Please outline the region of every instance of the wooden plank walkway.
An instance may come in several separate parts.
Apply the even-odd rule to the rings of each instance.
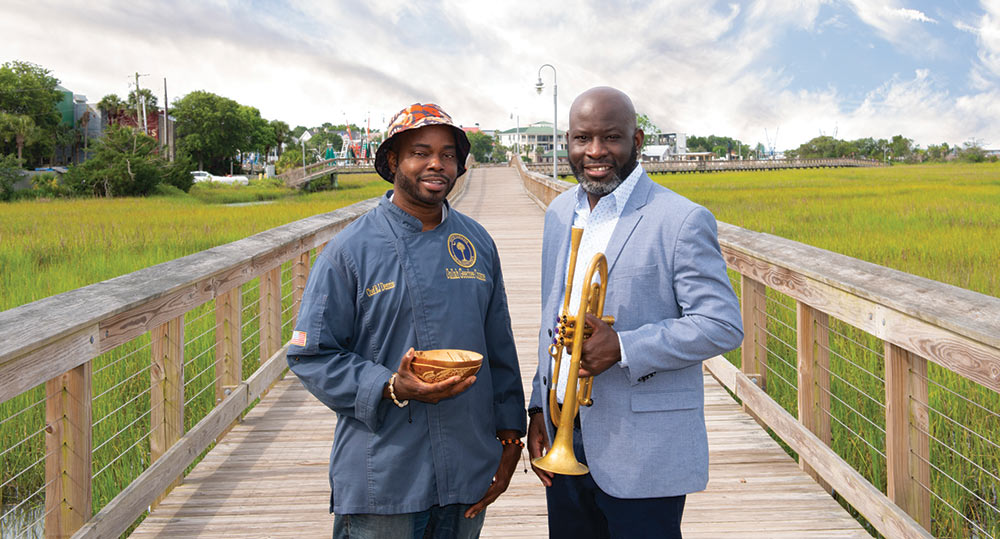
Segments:
[[[132,535],[138,537],[330,537],[333,517],[327,513],[329,494],[327,468],[336,416],[304,390],[292,374],[287,376],[204,458]],[[707,491],[688,496],[683,527],[685,538],[750,537],[761,538],[870,537],[865,531],[780,448],[711,376],[706,375],[706,416],[710,447],[710,481]],[[515,171],[506,167],[476,169],[467,192],[456,207],[480,221],[491,233],[500,250],[516,341],[527,394],[536,364],[535,349],[540,313],[538,286],[543,212],[525,195]],[[527,471],[526,453],[508,491],[488,509],[482,537],[547,537],[544,491],[534,474]]]

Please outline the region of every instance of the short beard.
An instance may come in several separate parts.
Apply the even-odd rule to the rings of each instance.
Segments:
[[[632,172],[638,162],[638,156],[637,147],[633,141],[633,147],[629,160],[619,167],[614,170],[614,174],[609,180],[602,182],[592,181],[583,174],[583,170],[576,167],[572,161],[570,161],[570,167],[580,186],[587,193],[598,197],[602,197],[613,192]]]

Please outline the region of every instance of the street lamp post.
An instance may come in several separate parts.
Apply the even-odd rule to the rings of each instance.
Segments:
[[[305,144],[305,140],[301,139],[300,140],[302,147],[302,157],[303,169],[303,173],[305,173],[306,161],[305,154],[306,156]]]
[[[552,156],[553,160],[553,180],[558,180],[557,169],[557,143],[558,139],[557,130],[557,82],[556,69],[550,64],[544,64],[539,68],[538,75],[538,79],[535,86],[537,93],[540,95],[544,86],[541,77],[542,68],[547,67],[551,68],[553,72],[553,96],[554,110],[553,133],[553,152]]]

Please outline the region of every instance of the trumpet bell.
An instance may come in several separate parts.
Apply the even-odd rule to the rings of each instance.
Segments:
[[[577,476],[589,473],[589,468],[585,465],[577,461],[571,445],[567,448],[564,444],[554,444],[546,455],[532,459],[532,465],[549,472],[564,475],[572,475]]]

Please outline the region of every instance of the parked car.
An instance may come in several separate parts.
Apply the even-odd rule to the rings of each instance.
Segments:
[[[192,171],[191,174],[193,177],[195,183],[207,181],[211,181],[215,178],[211,174],[205,171]]]
[[[244,185],[248,185],[249,183],[248,177],[243,175],[238,175],[216,176],[204,171],[191,171],[195,183],[209,181],[227,184]]]

